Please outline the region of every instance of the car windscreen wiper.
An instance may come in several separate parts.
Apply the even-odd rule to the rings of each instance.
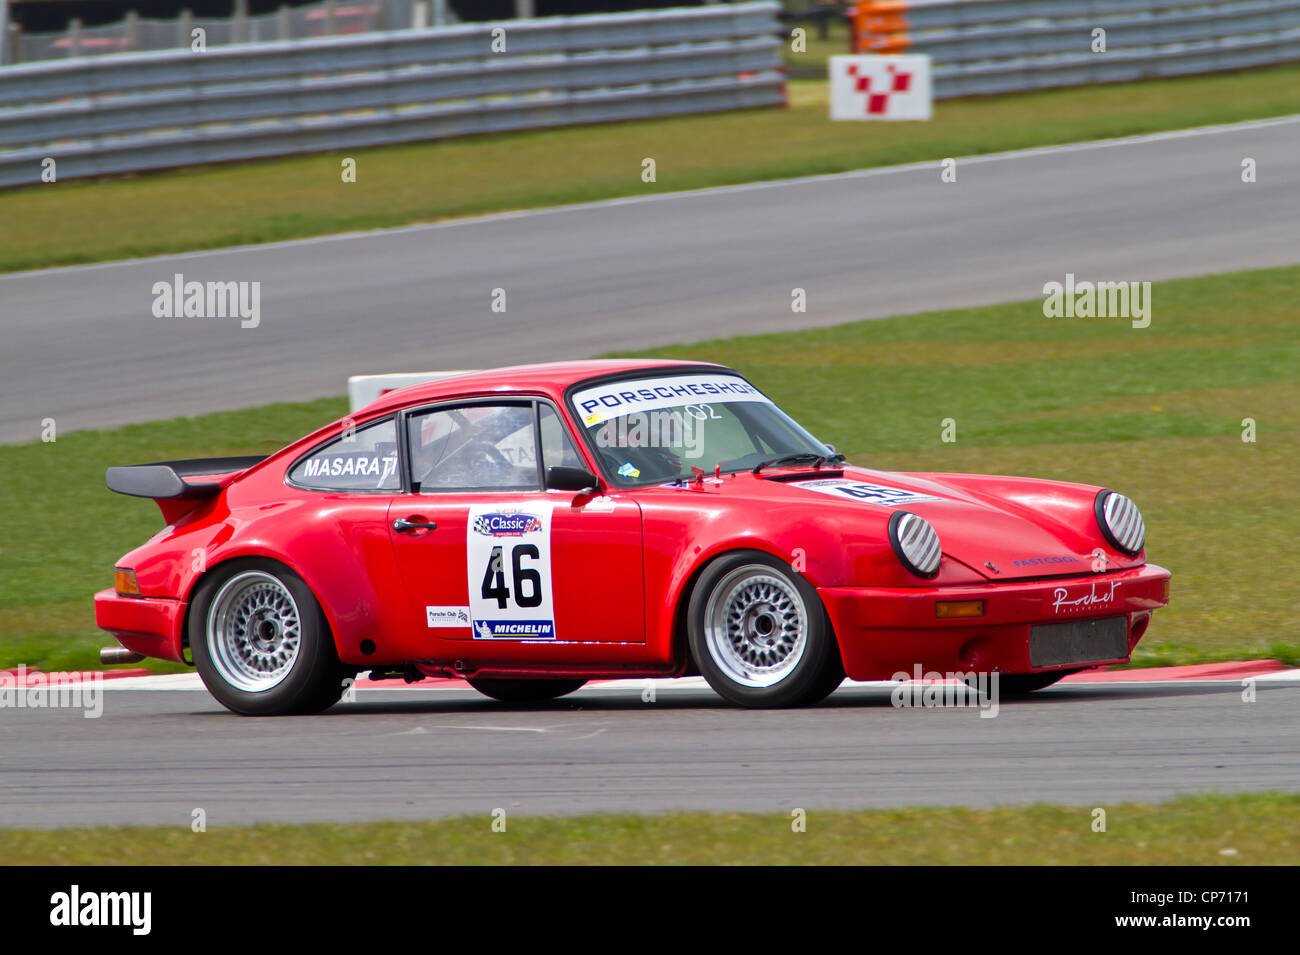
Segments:
[[[796,452],[773,459],[761,462],[752,469],[752,473],[757,474],[764,468],[790,464],[810,463],[814,468],[820,468],[822,464],[832,461],[844,461],[844,455],[839,453],[828,455],[823,455],[812,452]]]

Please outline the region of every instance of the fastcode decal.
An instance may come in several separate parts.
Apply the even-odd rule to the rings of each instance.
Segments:
[[[471,506],[468,517],[466,550],[470,616],[475,639],[551,640],[556,638],[551,585],[551,502],[530,502],[518,504],[488,504]]]
[[[790,485],[837,497],[846,498],[866,503],[892,508],[919,502],[943,500],[941,498],[904,489],[878,485],[844,478],[829,478],[794,482]]]

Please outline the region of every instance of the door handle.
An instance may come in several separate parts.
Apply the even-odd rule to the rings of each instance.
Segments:
[[[437,528],[436,522],[426,522],[415,520],[399,518],[393,522],[392,528],[395,532],[402,533],[408,533],[417,529],[433,530]]]

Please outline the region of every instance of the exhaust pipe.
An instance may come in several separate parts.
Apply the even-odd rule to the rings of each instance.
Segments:
[[[145,655],[120,646],[101,648],[99,655],[101,664],[112,665],[127,664],[141,661],[145,659]]]

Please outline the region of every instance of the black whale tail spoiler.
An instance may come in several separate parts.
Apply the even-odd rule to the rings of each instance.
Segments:
[[[181,460],[129,466],[109,467],[106,472],[106,485],[110,490],[125,495],[155,499],[166,520],[170,523],[202,501],[214,496],[234,477],[266,459],[262,456]]]

